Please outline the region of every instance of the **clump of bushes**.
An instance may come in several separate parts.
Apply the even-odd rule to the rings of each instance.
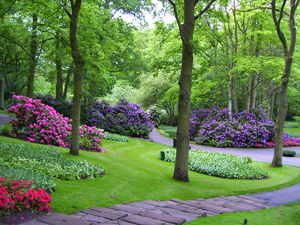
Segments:
[[[225,178],[246,179],[260,179],[268,177],[268,173],[257,167],[251,164],[252,160],[250,157],[241,157],[229,154],[214,153],[206,151],[198,150],[194,150],[189,152],[189,168],[194,171],[204,174]],[[164,161],[172,162],[175,163],[176,157],[176,149],[169,149],[165,151],[164,157]]]
[[[72,124],[72,120],[59,113],[52,107],[44,104],[38,99],[32,99],[27,97],[14,95],[13,97],[20,101],[15,106],[11,106],[7,111],[15,114],[15,118],[12,122],[12,128],[11,133],[19,138],[25,139],[30,142],[34,142],[48,145],[52,145],[66,148],[70,147]],[[104,151],[101,146],[102,141],[100,139],[105,137],[103,130],[85,125],[80,127],[80,132],[81,144],[80,149],[84,150],[101,152]]]
[[[252,112],[243,111],[239,113],[232,113],[232,119],[229,118],[228,109],[211,108],[209,109],[201,109],[194,111],[191,117],[190,137],[195,140],[197,144],[209,145],[219,147],[234,147],[247,148],[260,146],[266,146],[274,141],[274,130],[275,122],[267,120],[267,117],[262,109],[256,109]],[[290,139],[289,133],[284,133],[284,142]]]
[[[82,102],[81,109],[81,124],[85,124],[91,126],[95,126],[99,128],[103,129],[108,132],[128,136],[148,138],[149,134],[152,130],[154,126],[149,117],[149,114],[142,109],[138,104],[131,103],[124,98],[120,100],[119,104],[115,106],[111,106],[108,102],[104,101],[101,102],[97,101],[90,104]],[[70,101],[56,101],[52,96],[48,95],[37,95],[36,97],[41,100],[44,104],[51,106],[57,110],[60,113],[67,117],[71,118],[72,114],[72,109],[73,103]]]
[[[118,105],[111,107],[109,103],[104,101],[100,102],[94,102],[92,106],[93,106],[94,110],[92,118],[87,123],[87,124],[96,126],[101,128],[108,132],[128,136],[148,138],[149,134],[152,130],[155,125],[151,122],[147,112],[146,112],[137,104],[128,102],[126,99],[121,99]]]

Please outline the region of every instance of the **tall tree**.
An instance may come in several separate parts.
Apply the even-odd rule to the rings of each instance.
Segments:
[[[188,169],[189,141],[189,131],[190,109],[191,88],[192,84],[193,59],[194,55],[193,48],[193,40],[195,25],[195,21],[201,17],[201,15],[208,11],[212,5],[216,0],[212,0],[207,2],[204,7],[199,0],[184,0],[183,11],[183,24],[180,19],[181,16],[178,10],[181,6],[181,1],[176,2],[172,0],[168,0],[172,7],[176,20],[179,30],[180,35],[182,42],[182,52],[181,73],[179,81],[180,90],[179,91],[178,114],[177,145],[175,166],[174,170],[173,179],[189,182]],[[197,5],[201,7],[195,16],[195,9]]]
[[[296,40],[296,31],[295,16],[297,8],[299,4],[300,0],[290,0],[289,2],[286,0],[280,1],[272,0],[271,6],[272,12],[272,16],[276,29],[278,37],[280,40],[283,48],[284,58],[284,69],[281,78],[279,98],[277,116],[275,130],[275,143],[274,154],[271,166],[276,167],[282,167],[282,159],[283,137],[283,133],[284,121],[286,116],[287,108],[287,93],[288,85],[290,78],[291,71],[293,60],[293,55],[295,50]],[[284,33],[283,27],[284,21],[289,25],[288,33]],[[290,12],[285,12],[286,8],[288,8]]]
[[[71,51],[73,59],[75,64],[74,79],[74,90],[72,122],[72,131],[71,144],[70,153],[74,155],[79,155],[79,145],[80,139],[79,128],[80,124],[81,102],[82,85],[84,66],[84,60],[80,52],[77,36],[77,33],[79,14],[82,2],[82,0],[70,0],[71,6],[71,12],[67,12],[70,18],[70,39]]]

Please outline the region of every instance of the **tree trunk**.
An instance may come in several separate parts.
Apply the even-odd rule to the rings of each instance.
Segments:
[[[278,107],[277,116],[275,130],[275,146],[273,159],[271,165],[273,167],[282,167],[282,159],[283,137],[283,130],[287,109],[287,91],[289,79],[291,71],[292,63],[293,60],[291,55],[287,55],[284,60],[285,60],[285,67],[281,79],[280,89]]]
[[[296,10],[299,4],[300,0],[291,0],[289,3],[290,11],[288,15],[288,20],[282,20],[288,22],[290,35],[287,39],[281,29],[282,16],[287,14],[284,13],[286,2],[286,0],[282,1],[282,5],[279,11],[279,17],[278,15],[278,11],[276,8],[277,5],[275,0],[272,0],[272,16],[276,29],[278,37],[282,43],[284,55],[284,60],[285,64],[283,72],[281,79],[279,97],[277,116],[275,130],[275,143],[274,154],[273,159],[271,165],[273,167],[282,167],[282,160],[283,138],[283,130],[284,122],[287,110],[287,90],[291,71],[293,60],[293,56],[295,48],[296,42],[296,37],[295,14]],[[288,47],[287,40],[289,38],[289,45]]]
[[[74,73],[73,62],[72,62],[69,68],[66,79],[65,83],[64,92],[63,90],[63,95],[62,99],[65,100],[67,99],[67,97],[69,86],[71,79],[72,74]]]
[[[2,63],[0,63],[0,110],[4,110],[4,90],[5,84],[4,86],[5,82],[4,78],[5,76],[5,72],[4,67]]]
[[[31,37],[30,54],[29,73],[27,83],[27,92],[26,96],[31,98],[33,97],[34,87],[34,80],[36,65],[36,55],[38,43],[37,42],[37,24],[38,20],[37,18],[37,14],[33,14],[32,21],[32,32]]]
[[[233,106],[234,110],[234,112],[237,113],[239,112],[238,105],[237,90],[236,83],[236,79],[234,76],[232,79],[232,96],[234,108]]]
[[[233,79],[229,78],[228,83],[228,115],[229,119],[232,119],[232,80]]]
[[[277,87],[275,83],[272,80],[269,85],[268,92],[268,94],[269,98],[268,96],[269,109],[268,114],[267,114],[269,118],[269,120],[272,120],[273,119],[273,115],[275,100],[276,91]]]
[[[82,1],[80,0],[76,0],[75,4],[71,6],[72,8],[72,14],[70,14],[71,21],[70,26],[70,43],[72,52],[72,56],[75,64],[74,79],[74,94],[73,103],[72,126],[72,133],[70,153],[73,155],[79,155],[80,134],[79,131],[80,122],[81,104],[82,82],[83,73],[84,65],[84,61],[79,49],[77,35],[77,30],[78,18],[81,5]]]
[[[61,55],[60,48],[60,40],[61,42],[60,34],[58,34],[56,38],[57,43],[56,44],[56,61],[55,59],[56,67],[57,76],[56,89],[56,101],[58,101],[62,100],[63,94],[63,83],[62,74],[63,76],[62,69]]]
[[[191,43],[193,39],[194,27],[194,1],[185,0],[184,13],[184,23],[180,25],[182,41],[182,65],[180,78],[179,83],[180,89],[179,93],[178,112],[178,119],[177,140],[176,161],[174,170],[173,179],[187,182],[189,181],[188,170],[189,143],[189,136],[190,114],[190,105],[191,89],[192,79],[193,57],[193,47]]]

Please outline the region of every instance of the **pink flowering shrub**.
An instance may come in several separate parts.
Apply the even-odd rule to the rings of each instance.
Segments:
[[[11,133],[19,138],[23,138],[30,142],[34,142],[49,145],[69,148],[70,144],[72,127],[72,120],[56,112],[54,108],[44,104],[38,99],[33,99],[26,97],[13,95],[14,98],[19,99],[20,103],[9,108],[7,111],[16,114],[15,118],[12,122],[13,127]],[[104,150],[100,147],[102,142],[100,138],[106,137],[102,130],[95,127],[90,127],[85,125],[80,128],[81,141],[82,140],[80,148],[86,150],[101,152]]]
[[[50,212],[50,204],[52,200],[49,194],[40,188],[35,189],[30,186],[34,183],[26,180],[19,181],[21,180],[9,180],[4,177],[0,177],[0,216],[12,214],[10,213],[15,212],[19,212],[24,209],[29,208],[36,212],[44,211],[46,212]]]

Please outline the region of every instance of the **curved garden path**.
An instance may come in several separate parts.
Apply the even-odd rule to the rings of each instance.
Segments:
[[[273,157],[274,149],[269,148],[259,149],[251,149],[229,148],[221,148],[206,146],[197,145],[191,144],[191,149],[195,150],[196,149],[200,149],[206,151],[216,152],[241,156],[249,156],[255,161],[271,163]],[[164,136],[160,134],[154,129],[150,134],[149,137],[150,140],[173,147],[173,140],[165,137]],[[283,164],[286,165],[300,166],[300,158],[296,157],[283,157]],[[284,148],[284,150],[290,149],[295,151],[300,154],[300,147],[293,147],[291,148]]]

